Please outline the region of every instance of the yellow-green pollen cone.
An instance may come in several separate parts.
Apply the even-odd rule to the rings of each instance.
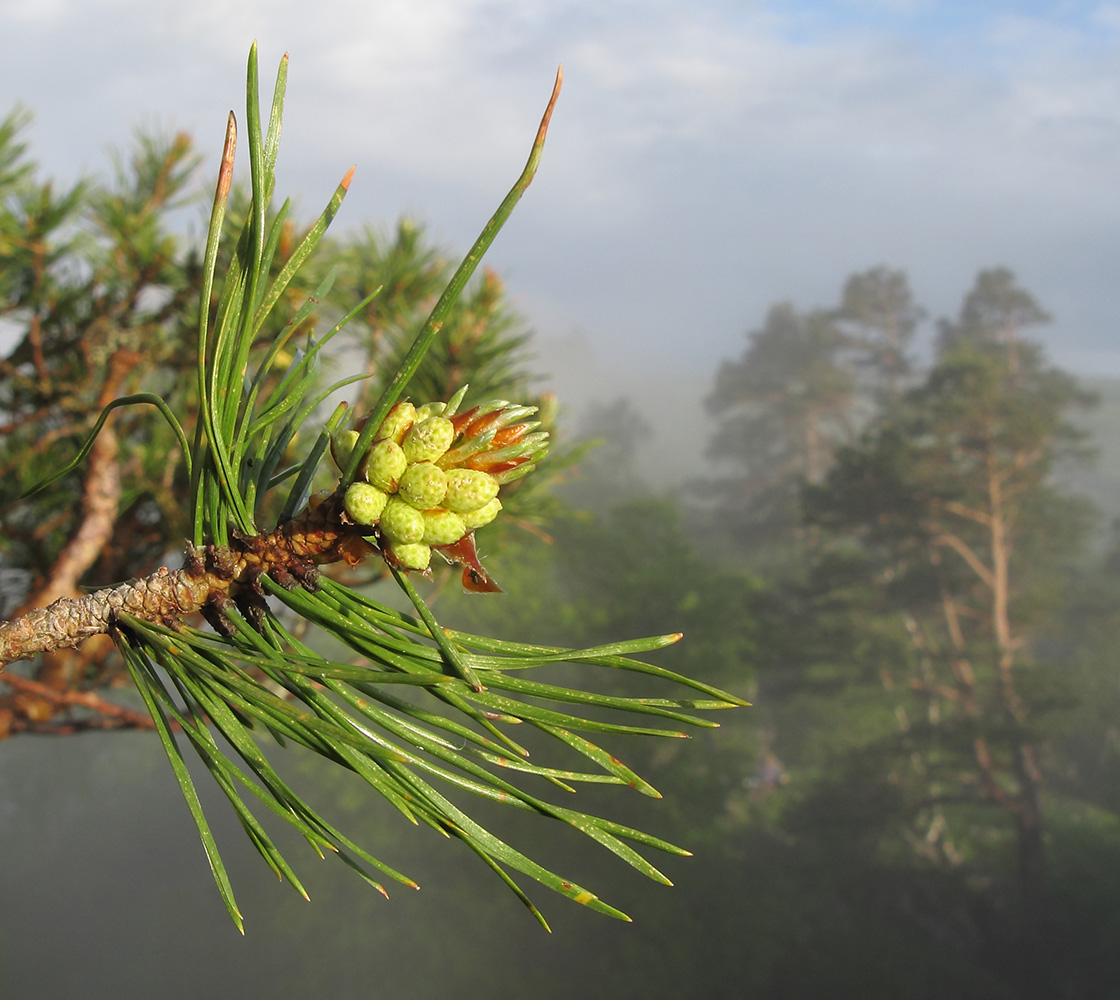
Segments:
[[[389,548],[392,555],[402,568],[422,572],[428,568],[431,554],[430,546],[420,543],[392,543]]]
[[[359,437],[359,432],[355,430],[344,430],[331,437],[330,446],[332,457],[336,464],[341,470],[346,468]]]
[[[357,524],[371,526],[370,539],[379,543],[388,561],[404,569],[423,571],[428,568],[431,547],[464,566],[464,585],[473,590],[498,590],[479,564],[472,533],[494,520],[503,507],[498,495],[502,485],[526,475],[546,454],[550,437],[533,418],[537,408],[495,399],[458,413],[466,390],[465,386],[447,402],[429,402],[418,406],[404,400],[391,407],[358,465],[359,479],[348,486],[343,502],[348,517]],[[365,421],[360,419],[354,428],[334,433],[330,452],[341,471],[348,469]]]
[[[422,540],[426,545],[438,547],[452,544],[460,539],[465,535],[467,530],[461,516],[451,511],[444,509],[436,509],[423,511],[424,530]]]
[[[392,439],[377,441],[368,452],[360,470],[368,482],[385,491],[391,493],[397,490],[400,477],[404,474],[408,466],[408,461],[401,446]]]
[[[502,509],[501,501],[496,497],[486,504],[474,511],[464,513],[460,515],[466,531],[472,531],[491,523]]]
[[[432,416],[451,416],[451,413],[446,412],[449,408],[449,404],[442,402],[436,401],[425,403],[416,408],[415,422],[420,423]],[[458,394],[458,402],[461,402],[462,394]],[[457,409],[457,401],[455,406]]]
[[[398,403],[393,406],[379,428],[374,440],[390,439],[399,445],[416,419],[416,409],[411,402],[406,400]]]
[[[424,532],[424,520],[422,512],[398,497],[390,497],[379,519],[380,532],[392,542],[405,543],[417,543],[423,540]]]
[[[356,481],[349,486],[344,497],[344,507],[349,517],[356,523],[373,526],[378,523],[389,499],[389,494],[370,484]]]
[[[496,480],[487,473],[478,470],[457,468],[446,472],[446,489],[442,505],[452,511],[463,513],[476,510],[493,500],[498,494],[500,487]]]
[[[411,463],[424,461],[433,462],[442,456],[449,448],[455,435],[453,426],[450,420],[442,416],[431,416],[414,424],[405,436],[402,446],[407,460]]]
[[[428,510],[439,506],[443,503],[448,485],[448,474],[428,460],[409,465],[398,481],[398,495],[420,510]]]

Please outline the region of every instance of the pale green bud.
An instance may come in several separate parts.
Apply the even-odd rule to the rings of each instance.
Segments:
[[[466,532],[462,518],[459,514],[445,509],[423,511],[424,525],[423,542],[430,546],[436,546],[449,545],[459,540]]]
[[[356,524],[373,525],[378,522],[389,498],[387,494],[373,485],[361,482],[354,482],[347,488],[344,498],[344,506],[347,513]]]
[[[488,473],[478,470],[458,468],[450,470],[446,475],[446,491],[442,505],[449,510],[461,513],[475,511],[496,497],[500,486]]]
[[[421,512],[403,500],[396,497],[390,497],[381,514],[380,527],[382,534],[395,544],[419,543],[424,535],[424,518]]]
[[[391,439],[399,445],[416,419],[416,409],[412,403],[406,400],[397,403],[390,410],[381,424],[375,436],[375,440]]]
[[[525,476],[536,468],[536,462],[525,462],[510,469],[497,473],[492,474],[496,481],[501,485],[506,485],[519,479]]]
[[[466,533],[484,526],[494,520],[502,508],[501,501],[496,497],[475,511],[460,514]]]
[[[491,445],[497,432],[492,430],[486,433],[469,438],[449,450],[436,461],[443,469],[451,469],[462,464],[475,455],[488,449]]]
[[[441,412],[442,415],[450,418],[455,415],[467,392],[470,385],[466,384],[457,390],[447,402]]]
[[[402,447],[390,438],[376,443],[368,452],[364,464],[364,474],[369,483],[389,493],[396,491],[400,476],[405,472],[408,462]]]
[[[434,462],[448,450],[455,436],[454,426],[450,420],[441,416],[430,416],[425,419],[416,421],[408,432],[402,444],[405,455],[410,463],[424,461]]]
[[[423,404],[416,408],[416,422],[420,422],[432,416],[443,415],[447,408],[447,404],[441,401],[431,401]]]
[[[426,461],[410,464],[398,481],[398,495],[420,510],[427,510],[440,506],[447,490],[448,478],[445,472],[430,462]]]
[[[525,456],[533,456],[535,461],[542,457],[547,449],[549,437],[548,432],[540,431],[526,434],[510,445],[489,451],[484,458],[486,464],[494,465]],[[533,424],[526,427],[538,426]]]
[[[393,543],[389,546],[392,554],[403,568],[411,570],[422,571],[427,569],[430,561],[431,550],[428,545],[420,543]]]
[[[332,435],[330,441],[330,448],[333,460],[340,471],[345,471],[351,458],[354,446],[358,440],[359,434],[356,430],[344,430]]]

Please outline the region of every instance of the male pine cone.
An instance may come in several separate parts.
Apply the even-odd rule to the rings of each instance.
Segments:
[[[525,420],[536,412],[534,407],[514,406],[501,399],[481,404],[459,415],[456,411],[466,388],[447,403],[428,403],[418,407],[407,401],[397,403],[383,420],[358,466],[360,478],[348,487],[344,499],[346,514],[356,524],[365,526],[389,563],[407,570],[427,570],[433,548],[457,562],[463,561],[456,548],[475,530],[491,522],[501,510],[500,486],[528,473],[547,450],[548,436],[537,421]],[[341,470],[346,471],[361,433],[356,429],[343,432],[332,441],[332,455]]]
[[[283,587],[315,587],[319,565],[341,561],[354,565],[376,551],[398,569],[427,571],[432,549],[463,568],[463,585],[473,591],[499,590],[481,566],[472,532],[493,520],[500,510],[499,487],[528,473],[547,452],[548,436],[531,418],[536,408],[493,401],[456,414],[465,387],[449,403],[397,403],[383,421],[359,467],[361,477],[346,489],[316,495],[302,512],[270,533],[250,536],[235,533],[230,546],[189,546],[183,567],[173,571],[164,566],[150,576],[77,598],[65,598],[0,625],[0,666],[47,651],[74,646],[93,635],[112,632],[122,614],[169,625],[199,611],[221,631],[223,610],[232,600],[251,620],[264,609],[260,578],[266,574]],[[332,456],[344,471],[360,432],[351,429],[332,440]]]

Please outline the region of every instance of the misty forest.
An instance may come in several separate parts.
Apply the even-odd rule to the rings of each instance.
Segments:
[[[246,879],[246,941],[228,926],[147,712],[114,645],[103,635],[7,668],[0,684],[0,982],[31,995],[42,964],[66,956],[83,923],[165,922],[175,943],[144,957],[165,971],[197,932],[230,988],[282,980],[310,995],[351,996],[374,961],[387,995],[428,996],[475,976],[493,996],[570,996],[574,981],[594,996],[1076,998],[1120,990],[1120,699],[1115,650],[1120,637],[1119,481],[1114,463],[1120,386],[1055,369],[1037,339],[1052,318],[1008,267],[981,270],[950,317],[929,316],[905,272],[887,263],[838,279],[833,303],[779,303],[726,332],[726,360],[712,373],[696,476],[670,493],[648,476],[659,446],[642,412],[657,400],[604,399],[577,415],[540,389],[531,329],[496,272],[482,271],[466,288],[407,391],[414,400],[446,400],[468,382],[474,395],[533,403],[556,444],[537,472],[511,493],[504,518],[479,534],[481,550],[504,595],[462,594],[457,569],[437,567],[423,592],[445,626],[527,642],[581,647],[680,630],[685,640],[642,658],[750,701],[685,740],[604,739],[603,743],[665,794],[659,802],[611,791],[611,815],[690,849],[666,868],[675,886],[636,889],[595,857],[532,827],[538,849],[623,899],[635,924],[622,926],[559,899],[546,901],[558,933],[546,936],[503,889],[466,850],[428,869],[423,912],[398,888],[386,903],[346,873],[316,875],[311,904],[283,897],[248,849],[230,848],[233,882]],[[192,352],[205,267],[197,234],[213,181],[188,136],[144,132],[114,160],[108,179],[61,185],[42,175],[24,141],[28,115],[17,108],[0,126],[0,619],[175,564],[191,531],[188,480],[172,429],[147,407],[116,409],[81,462],[45,491],[19,497],[75,457],[105,405],[124,395],[153,392],[182,414],[198,404]],[[323,386],[355,371],[369,377],[341,390],[353,407],[369,409],[418,332],[459,259],[407,220],[331,231],[275,309],[275,335],[310,297],[302,328],[326,330],[376,290],[324,357]],[[107,842],[160,810],[185,839],[167,847],[154,832],[132,842],[130,886],[107,891],[97,916],[68,913],[64,854],[96,868],[95,828]],[[295,776],[397,859],[444,845],[400,833],[400,817],[376,812],[334,771],[291,750]],[[111,761],[114,775],[65,784],[81,759]],[[314,220],[284,220],[277,259],[302,240]],[[379,592],[388,569],[340,570],[350,584]],[[268,945],[304,956],[238,962],[236,948]],[[634,686],[618,671],[598,681],[604,694],[630,694]],[[222,849],[243,835],[212,808]],[[606,809],[603,789],[580,790],[578,808]],[[234,186],[229,213],[244,218],[249,194]],[[87,818],[99,805],[117,812],[116,826]],[[54,824],[71,823],[76,846],[64,848]],[[166,790],[165,806],[146,805],[147,788]],[[55,920],[67,920],[68,935],[39,936]],[[42,897],[36,925],[19,907]],[[190,916],[195,884],[205,917]],[[99,969],[92,944],[81,963]]]

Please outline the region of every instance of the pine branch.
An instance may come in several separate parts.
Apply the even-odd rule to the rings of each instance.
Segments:
[[[320,242],[349,188],[351,169],[316,222],[284,261],[276,260],[286,213],[269,214],[286,76],[286,57],[278,73],[267,131],[261,123],[255,46],[247,66],[247,125],[252,197],[222,281],[217,272],[238,131],[230,115],[204,258],[197,347],[198,420],[190,443],[171,409],[151,393],[117,399],[103,410],[94,437],[113,406],[140,402],[156,404],[177,436],[189,480],[192,535],[183,565],[83,597],[63,599],[0,626],[0,665],[107,633],[120,652],[153,723],[203,843],[219,891],[239,929],[243,920],[180,744],[185,739],[223,792],[265,863],[302,893],[298,878],[249,805],[261,806],[300,832],[320,855],[333,852],[384,893],[371,870],[415,888],[416,884],[348,839],[284,782],[261,742],[299,745],[358,775],[410,820],[463,840],[544,923],[508,871],[520,872],[576,902],[616,918],[630,919],[575,882],[551,872],[482,827],[450,797],[465,793],[549,818],[588,836],[652,880],[669,881],[627,842],[681,855],[688,852],[649,834],[548,801],[514,779],[572,791],[578,782],[623,785],[657,798],[657,790],[588,735],[607,734],[681,739],[683,725],[714,726],[694,714],[746,704],[734,695],[630,657],[677,642],[679,633],[621,641],[586,650],[531,646],[442,628],[408,574],[426,574],[433,551],[461,566],[467,590],[498,591],[478,558],[473,534],[500,515],[502,489],[532,471],[548,452],[549,436],[532,407],[495,399],[465,407],[466,384],[445,399],[416,404],[399,398],[444,326],[461,292],[535,174],[560,83],[559,74],[524,169],[456,271],[379,399],[362,415],[339,405],[310,444],[300,433],[330,391],[318,383],[318,354],[346,320],[365,310],[373,296],[362,301],[325,337],[293,352],[286,372],[276,362],[331,283],[325,279],[273,337],[264,332],[289,283]],[[690,697],[622,697],[527,680],[523,671],[559,663],[627,671],[690,689]],[[382,559],[417,613],[404,615],[320,573],[320,566]],[[507,732],[512,725],[533,731],[562,754],[561,767],[538,762]],[[319,464],[329,451],[339,477],[333,491],[310,495]],[[201,612],[213,631],[194,628],[188,620]],[[320,653],[320,649],[348,648],[345,661]],[[269,532],[255,526],[277,515],[280,524]],[[92,436],[74,462],[91,453]]]
[[[237,537],[229,546],[189,546],[184,567],[172,571],[164,566],[147,577],[76,598],[61,598],[45,608],[37,608],[0,626],[0,669],[10,663],[53,650],[75,646],[94,635],[110,633],[121,614],[172,627],[190,615],[224,608],[229,602],[264,596],[259,579],[269,573],[284,586],[300,580],[314,587],[317,565],[346,559],[352,566],[374,549],[360,535],[361,526],[342,524],[342,499],[336,494],[269,534]]]

